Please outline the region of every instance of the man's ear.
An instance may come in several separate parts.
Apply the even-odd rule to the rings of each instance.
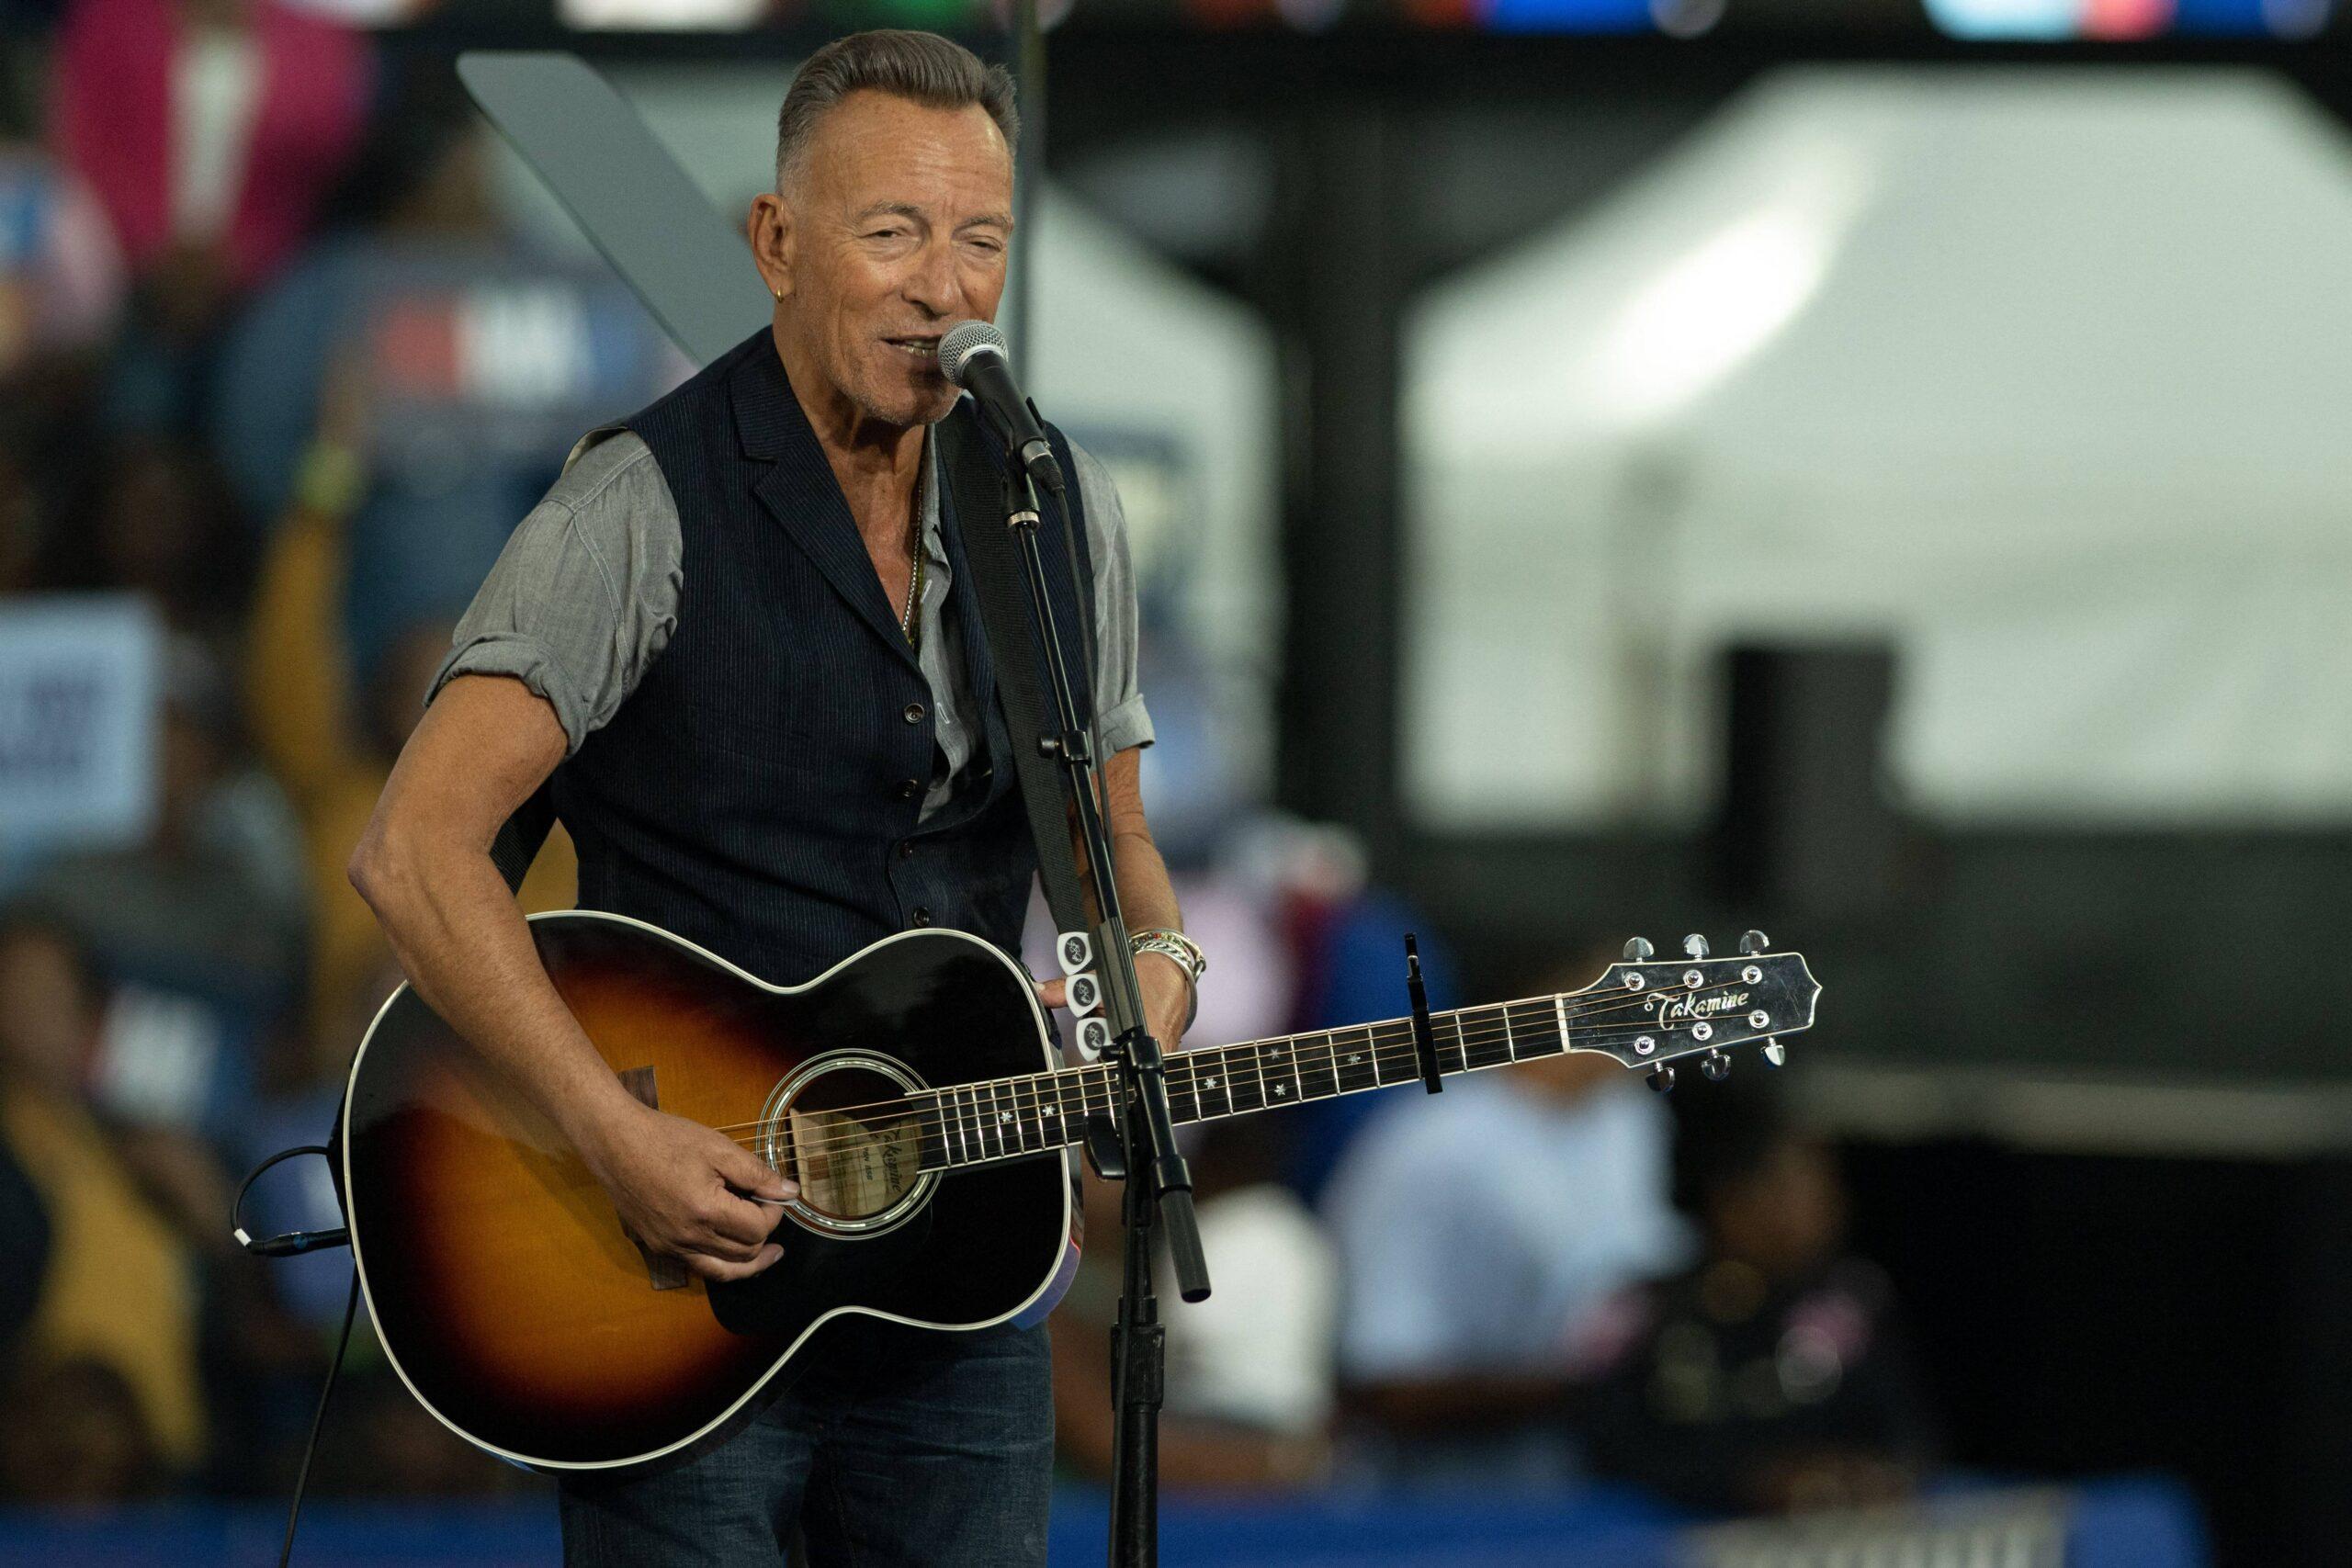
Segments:
[[[746,220],[746,232],[756,265],[772,296],[779,299],[791,292],[792,264],[797,231],[789,207],[775,193],[763,193],[754,197]]]

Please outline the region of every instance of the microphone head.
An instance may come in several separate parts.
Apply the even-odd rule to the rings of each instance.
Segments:
[[[940,371],[953,385],[967,387],[966,373],[976,354],[993,353],[1001,363],[1010,361],[1006,338],[993,324],[976,320],[967,320],[955,325],[941,337],[936,353]]]

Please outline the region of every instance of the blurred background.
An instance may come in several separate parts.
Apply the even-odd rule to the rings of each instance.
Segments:
[[[1149,810],[1211,966],[1194,1044],[1401,1013],[1401,932],[1419,931],[1441,1006],[1578,988],[1629,937],[1765,929],[1825,980],[1822,1021],[1775,1075],[1755,1058],[1660,1100],[1627,1073],[1566,1063],[1220,1124],[1197,1149],[1216,1297],[1172,1316],[1165,1544],[1171,1562],[2322,1565],[2352,1560],[2352,1090],[2332,940],[2352,924],[2352,478],[2341,457],[2352,422],[2352,24],[2314,0],[1057,0],[1019,333],[1037,400],[1116,474],[1142,582]],[[256,1158],[325,1135],[351,1052],[400,975],[342,868],[472,588],[580,431],[639,407],[692,370],[456,85],[461,48],[570,49],[601,69],[730,220],[768,180],[775,109],[798,58],[860,26],[933,26],[1010,61],[1003,13],[951,0],[0,0],[0,1562],[266,1561],[349,1277],[341,1253],[265,1265],[230,1243],[228,1198]],[[544,1483],[471,1452],[408,1399],[362,1321],[321,1450],[300,1562],[552,1562]],[[1100,1555],[1114,1246],[1102,1240],[1055,1325],[1064,1473],[1055,1560]],[[323,1168],[303,1160],[254,1188],[253,1231],[335,1223]],[[524,889],[527,908],[571,907],[573,865],[559,831]]]

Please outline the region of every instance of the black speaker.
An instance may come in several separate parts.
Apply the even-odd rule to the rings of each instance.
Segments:
[[[1739,906],[1822,916],[1866,916],[1891,906],[1897,895],[1904,831],[1888,784],[1884,746],[1895,671],[1894,649],[1885,643],[1735,645],[1723,657],[1724,724],[1717,863],[1725,895]]]

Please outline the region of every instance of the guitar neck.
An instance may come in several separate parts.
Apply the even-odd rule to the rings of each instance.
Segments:
[[[1408,1020],[1396,1020],[1182,1052],[1168,1056],[1166,1076],[1170,1112],[1180,1125],[1417,1081],[1422,1075]],[[1114,1067],[1096,1065],[930,1090],[916,1098],[923,1170],[946,1169],[1052,1153],[1079,1142],[1088,1116],[1125,1114]],[[1558,1055],[1575,1047],[1577,1032],[1606,1024],[1578,1016],[1589,991],[1431,1013],[1430,1021],[1437,1067],[1446,1077]]]

